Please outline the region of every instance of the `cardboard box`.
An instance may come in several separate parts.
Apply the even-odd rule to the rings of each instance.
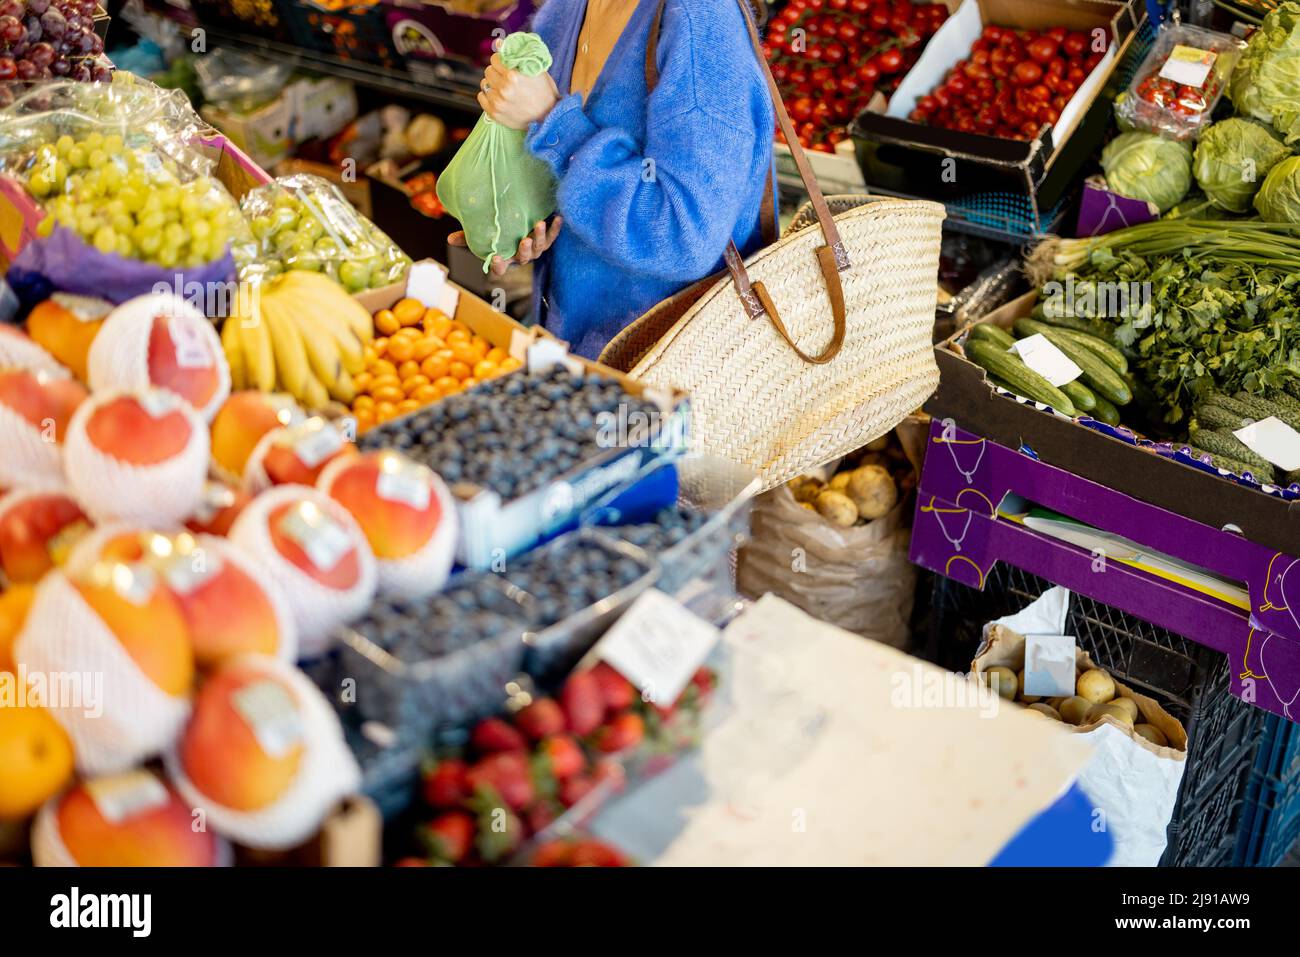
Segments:
[[[1005,191],[1032,198],[1035,218],[1054,206],[1072,186],[1077,172],[1100,144],[1109,119],[1110,104],[1099,94],[1134,38],[1145,12],[1136,0],[967,0],[930,40],[920,59],[900,84],[884,114],[867,112],[856,118],[850,130],[868,182],[894,192],[936,199],[954,198],[986,191]],[[1067,104],[1056,126],[1025,142],[916,124],[907,118],[919,97],[929,93],[953,64],[967,56],[984,23],[1036,29],[1060,26],[1083,30],[1104,26],[1110,31],[1111,45],[1105,56]]]
[[[525,28],[538,4],[531,0],[513,0],[494,10],[476,13],[460,10],[454,0],[385,0],[385,14],[394,49],[409,70],[418,75],[421,67],[428,69],[447,59],[458,60],[467,65],[486,66],[492,52],[492,43],[498,38]]]
[[[379,867],[382,861],[382,818],[376,805],[366,796],[357,795],[343,800],[325,821],[319,832],[301,846],[285,851],[263,851],[236,846],[235,861],[237,866],[319,867]]]
[[[923,408],[938,420],[947,419],[962,429],[1015,450],[1026,445],[1043,462],[1215,529],[1234,527],[1248,540],[1289,555],[1300,555],[1300,502],[1244,485],[1206,470],[1153,453],[1154,444],[1118,430],[1093,428],[994,391],[981,368],[963,357],[956,342],[936,346],[936,358],[941,374],[939,388]],[[1037,293],[1028,293],[981,319],[1008,329],[1015,319],[1030,314]]]
[[[564,529],[584,510],[613,491],[630,487],[655,469],[685,451],[690,408],[684,393],[656,389],[596,362],[568,354],[567,345],[539,328],[526,328],[446,279],[446,290],[454,297],[454,306],[444,311],[517,358],[525,359],[528,369],[545,368],[559,361],[600,377],[616,379],[628,393],[652,400],[662,413],[646,441],[638,445],[613,445],[575,469],[514,500],[504,502],[496,492],[466,483],[452,485],[461,524],[456,561],[474,569],[487,569],[500,560],[517,555]],[[355,298],[371,311],[391,306],[405,294],[405,282],[358,294]],[[405,416],[370,430],[366,435],[379,435],[404,428]]]
[[[856,156],[852,141],[847,139],[838,143],[835,154],[814,150],[804,150],[811,168],[824,194],[860,194],[866,192],[866,182]],[[777,142],[774,147],[774,152],[778,178],[782,185],[804,189],[788,145]]]
[[[207,104],[199,111],[205,120],[220,130],[263,167],[271,167],[288,157],[296,144],[315,138],[324,138],[334,135],[357,115],[356,91],[350,82],[332,78],[315,79],[303,78],[288,84],[277,97],[248,113],[233,112],[214,104]]]

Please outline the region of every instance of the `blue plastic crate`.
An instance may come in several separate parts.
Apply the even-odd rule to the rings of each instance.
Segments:
[[[1240,866],[1277,867],[1289,854],[1300,839],[1300,775],[1293,775],[1286,781],[1253,773],[1244,805],[1242,820],[1234,863]]]

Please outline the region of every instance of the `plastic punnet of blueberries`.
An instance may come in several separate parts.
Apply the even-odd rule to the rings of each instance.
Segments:
[[[653,555],[657,555],[670,549],[684,541],[707,524],[711,517],[709,513],[677,506],[661,509],[649,523],[614,526],[607,530],[621,539],[639,547]]]
[[[650,571],[646,563],[614,546],[580,534],[574,534],[557,540],[512,561],[504,574],[506,580],[529,595],[536,628],[545,628],[572,616],[642,579]]]
[[[653,403],[627,393],[616,380],[555,368],[543,373],[512,374],[487,381],[467,391],[368,431],[359,442],[363,448],[393,447],[436,471],[450,485],[465,483],[494,491],[507,501],[525,495],[602,454],[622,437],[610,434],[610,422],[656,421],[660,412]]]

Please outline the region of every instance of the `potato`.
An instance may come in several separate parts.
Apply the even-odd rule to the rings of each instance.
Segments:
[[[1009,700],[1014,700],[1018,689],[1018,681],[1015,673],[1008,668],[999,666],[987,669],[983,673],[983,680],[984,684],[1003,698]]]
[[[868,520],[874,520],[887,514],[896,505],[898,498],[897,487],[886,469],[878,465],[869,465],[860,467],[852,472],[846,490],[847,494],[856,506],[859,517]]]
[[[847,488],[852,472],[850,471],[845,471],[834,474],[831,478],[827,486],[830,489],[843,492]]]
[[[1055,710],[1060,711],[1061,705],[1069,696],[1054,696],[1046,699],[1046,703]]]
[[[1091,703],[1098,704],[1109,702],[1115,695],[1115,684],[1110,675],[1104,671],[1095,668],[1087,670],[1077,678],[1076,691],[1077,695],[1086,699]]]
[[[1129,715],[1131,723],[1138,721],[1140,716],[1137,702],[1132,697],[1116,697],[1109,703],[1120,707],[1127,711]]]
[[[1076,695],[1065,699],[1061,704],[1058,710],[1063,720],[1067,723],[1077,726],[1084,722],[1092,705],[1087,699]]]
[[[1041,696],[1024,694],[1024,669],[1021,669],[1017,676],[1017,685],[1020,691],[1020,700],[1027,704],[1037,703],[1041,700]]]
[[[788,484],[795,499],[799,502],[814,502],[817,496],[824,488],[823,483],[810,476],[800,476],[791,480]]]
[[[858,519],[858,509],[852,500],[842,492],[826,489],[818,494],[815,503],[818,513],[835,525],[842,527],[852,527]]]
[[[889,432],[884,435],[879,437],[866,445],[865,448],[868,452],[878,452],[882,451],[888,447],[891,436]]]
[[[1045,715],[1058,721],[1062,720],[1061,716],[1056,709],[1045,703],[1040,702],[1029,705],[1027,710]]]
[[[1140,723],[1133,726],[1133,731],[1137,734],[1145,738],[1158,746],[1168,746],[1168,741],[1166,736],[1160,729],[1153,725],[1146,723]]]
[[[814,503],[810,501],[805,501],[797,503],[804,509],[814,512],[818,511]]]
[[[1088,712],[1085,723],[1091,724],[1101,720],[1103,716],[1109,715],[1126,727],[1133,728],[1133,721],[1126,708],[1113,703],[1093,704]]]

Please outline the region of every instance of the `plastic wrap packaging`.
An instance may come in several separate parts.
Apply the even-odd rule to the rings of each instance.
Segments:
[[[189,283],[230,282],[235,278],[231,244],[245,248],[250,240],[235,201],[213,175],[215,160],[200,147],[206,128],[181,92],[163,90],[145,81],[122,73],[111,83],[52,82],[31,88],[0,113],[0,171],[17,179],[47,211],[36,238],[25,247],[10,267],[9,282],[28,306],[47,297],[51,290],[99,296],[116,303],[151,291],[159,284],[182,290]]]
[[[195,512],[202,500],[209,462],[209,431],[192,407],[167,390],[154,389],[138,393],[98,392],[81,404],[70,422],[64,445],[65,468],[73,495],[85,511],[98,522],[113,518],[129,522],[167,526],[180,523]],[[178,454],[151,465],[135,465],[95,446],[86,429],[90,418],[97,409],[123,396],[135,396],[155,419],[177,412],[183,416],[189,428],[187,443]]]
[[[66,375],[68,371],[56,359],[19,329],[0,323],[0,368],[23,369],[35,372],[45,372],[57,375]]]
[[[205,102],[218,103],[224,108],[239,112],[247,112],[279,95],[293,75],[293,66],[286,62],[278,62],[219,47],[195,59],[195,74]]]
[[[252,261],[240,261],[240,279],[251,279],[296,269],[323,272],[354,293],[399,281],[412,263],[390,238],[352,206],[333,183],[312,174],[292,174],[252,190],[241,199],[241,208],[258,245]]]
[[[1142,63],[1125,93],[1116,102],[1116,114],[1122,128],[1137,129],[1178,140],[1193,140],[1210,121],[1215,106],[1226,89],[1236,63],[1246,44],[1233,36],[1193,26],[1177,24],[1160,30],[1152,48]]]
[[[306,486],[287,485],[270,489],[262,493],[241,512],[230,532],[229,539],[264,570],[264,575],[272,581],[289,606],[298,629],[300,656],[313,659],[329,651],[334,641],[336,629],[363,613],[373,600],[377,582],[375,561],[362,531],[348,512],[323,493]],[[355,549],[358,568],[356,581],[346,589],[327,586],[282,556],[271,536],[270,514],[278,508],[302,501],[310,502],[346,534],[348,547]],[[335,563],[344,559],[340,554]]]
[[[121,305],[108,316],[93,342],[88,357],[89,383],[93,390],[143,390],[155,384],[167,387],[163,382],[153,383],[154,376],[186,385],[177,387],[177,394],[194,404],[194,395],[180,392],[204,392],[208,398],[195,408],[204,422],[210,422],[230,393],[230,372],[219,337],[210,322],[196,308],[172,292],[137,297]],[[164,350],[154,348],[155,319],[164,317],[167,325],[167,336],[171,342],[175,368],[169,372],[150,371],[154,362],[165,359]]]
[[[8,406],[0,403],[0,459],[0,488],[17,488],[39,486],[62,482],[63,472],[62,449],[55,436],[44,424],[38,425]],[[69,378],[65,370],[61,373],[45,372],[34,373],[36,377]]]
[[[78,772],[86,775],[124,771],[165,748],[174,738],[189,713],[189,699],[170,695],[149,679],[61,571],[53,571],[42,579],[23,627],[13,646],[14,659],[30,674],[101,676],[98,707],[83,694],[83,701],[47,701],[51,715],[64,727],[73,742]]]

